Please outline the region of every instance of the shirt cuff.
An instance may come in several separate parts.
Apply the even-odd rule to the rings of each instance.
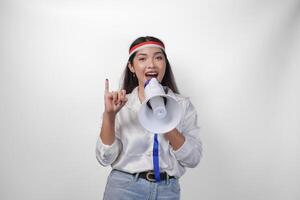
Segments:
[[[104,144],[99,136],[97,141],[96,148],[96,155],[99,162],[101,164],[105,166],[106,166],[112,163],[116,158],[118,154],[118,142],[116,137],[114,141],[111,145]]]

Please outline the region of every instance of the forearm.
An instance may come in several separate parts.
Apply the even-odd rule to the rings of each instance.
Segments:
[[[176,128],[174,129],[169,132],[164,134],[165,138],[167,139],[174,150],[176,150],[180,148],[184,143],[185,142],[185,138]]]
[[[102,126],[100,132],[100,137],[103,143],[107,145],[111,145],[114,142],[115,138],[115,115],[111,115],[105,112],[103,114]]]

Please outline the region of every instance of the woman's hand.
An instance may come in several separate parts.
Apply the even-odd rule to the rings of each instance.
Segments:
[[[164,137],[167,139],[174,150],[178,150],[183,144],[185,141],[185,137],[175,128],[170,131],[164,134]]]
[[[126,91],[125,90],[115,91],[109,92],[109,81],[107,78],[105,81],[105,92],[104,96],[105,108],[105,113],[111,116],[115,116],[120,109],[124,106],[127,101],[126,95]]]

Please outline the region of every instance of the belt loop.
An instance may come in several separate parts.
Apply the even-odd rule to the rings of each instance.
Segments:
[[[167,175],[166,179],[166,183],[169,184],[170,182],[168,173],[166,173],[166,177]]]
[[[136,182],[138,180],[139,176],[140,173],[136,173],[134,176],[134,181]]]

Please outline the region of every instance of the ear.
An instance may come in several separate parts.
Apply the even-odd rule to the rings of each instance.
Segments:
[[[132,66],[130,62],[128,62],[128,66],[129,70],[133,73],[135,73],[134,67]]]

